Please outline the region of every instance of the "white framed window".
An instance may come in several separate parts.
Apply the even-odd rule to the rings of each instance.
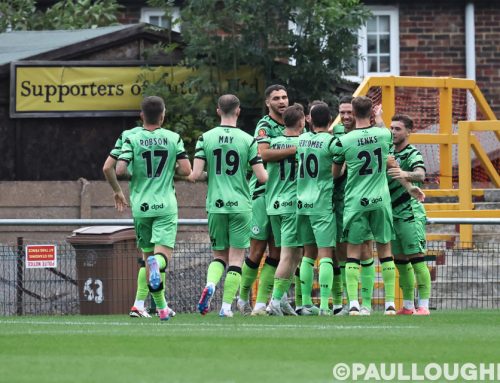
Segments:
[[[141,9],[141,16],[140,21],[161,27],[165,28],[169,27],[170,20],[164,16],[165,14],[164,10],[158,8],[153,8],[145,7]],[[180,7],[172,7],[172,20],[174,21],[180,19]],[[173,31],[180,32],[181,27],[179,23],[175,23],[172,28]]]
[[[359,48],[358,53],[360,57],[353,65],[354,70],[350,73],[346,73],[345,78],[357,82],[370,75],[399,75],[400,70],[399,63],[399,11],[397,7],[387,6],[381,6],[379,7],[368,7],[372,10],[372,15],[364,26],[358,31],[358,44]]]

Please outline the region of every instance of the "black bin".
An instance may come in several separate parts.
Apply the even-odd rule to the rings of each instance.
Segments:
[[[80,313],[85,315],[108,314],[127,314],[135,299],[138,264],[138,259],[141,255],[136,246],[135,233],[133,227],[117,226],[97,226],[76,229],[67,240],[75,248],[77,275],[80,305]]]

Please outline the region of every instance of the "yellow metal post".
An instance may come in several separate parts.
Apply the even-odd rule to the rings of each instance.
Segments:
[[[394,77],[387,78],[387,83],[381,87],[382,91],[382,101],[383,117],[385,126],[389,127],[391,122],[392,117],[395,113],[395,92]]]
[[[458,193],[460,210],[472,210],[472,179],[471,175],[472,171],[471,166],[471,142],[470,123],[461,121],[458,125],[458,147],[459,169],[459,191]],[[462,246],[469,247],[466,245],[472,243],[472,225],[460,225],[460,239]]]
[[[446,85],[442,88],[440,88],[440,108],[439,112],[440,116],[439,129],[439,133],[442,134],[449,135],[451,141],[452,129],[452,89]],[[440,149],[440,188],[452,188],[452,145],[450,141],[449,143],[442,143],[439,145]]]

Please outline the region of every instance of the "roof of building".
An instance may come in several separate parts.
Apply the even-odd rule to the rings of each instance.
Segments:
[[[113,26],[90,29],[72,30],[55,30],[33,31],[13,31],[0,34],[0,65],[24,59],[67,46],[99,37],[115,32],[123,30],[131,27],[131,25],[119,25]]]

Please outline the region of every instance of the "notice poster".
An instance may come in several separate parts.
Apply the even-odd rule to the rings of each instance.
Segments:
[[[57,249],[55,245],[27,245],[25,253],[26,255],[26,268],[47,268],[45,267],[54,268],[57,266]]]

